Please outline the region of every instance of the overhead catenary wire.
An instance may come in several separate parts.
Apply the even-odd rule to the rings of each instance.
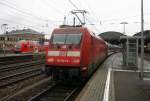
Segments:
[[[96,29],[99,34],[100,32],[100,30],[94,25],[93,26],[95,29],[95,31]],[[91,26],[92,23],[89,19],[85,18],[89,23]]]
[[[49,22],[47,21],[41,23],[40,21],[36,21],[35,19],[30,19],[21,15],[21,16],[17,18],[21,19],[19,18],[23,19],[23,22],[24,20],[27,24],[27,22],[31,24],[42,26],[47,24]],[[3,13],[8,16],[10,16],[14,18],[15,17],[17,19],[15,15],[9,14],[5,12],[0,13],[3,14]],[[6,18],[6,20],[7,20],[7,19]],[[18,23],[18,20],[17,21]]]
[[[54,23],[63,22],[61,21],[57,21],[59,22],[50,19],[50,20],[44,17],[39,16],[41,15],[36,15],[35,13],[35,16],[32,12],[34,11],[30,11],[33,9],[27,8],[29,7],[25,8],[19,6],[18,8],[18,4],[16,7],[17,1],[18,0],[13,0],[12,2],[9,0],[0,0],[0,2],[5,3],[6,5],[0,4],[1,5],[5,6],[7,7],[6,9],[7,11],[7,8],[9,8],[7,14],[8,12],[8,17],[10,15],[10,16],[14,14],[11,12],[15,12],[14,17],[12,16],[12,18],[15,18],[15,14],[17,15],[16,18],[16,19],[20,17],[17,16],[21,16],[22,19],[24,16],[24,19],[23,19],[25,23],[31,22],[31,24],[37,25],[41,23],[45,23],[42,25],[46,25],[47,22],[51,24],[51,22]],[[68,1],[69,1],[72,6],[71,7],[73,6],[76,10],[77,9],[85,8],[89,10],[88,16],[89,15],[86,20],[91,20],[89,21],[93,23],[90,23],[90,24],[96,27],[101,30],[99,27],[99,23],[103,24],[103,26],[108,25],[115,26],[113,25],[118,24],[119,26],[119,22],[122,20],[129,20],[133,18],[138,19],[136,18],[141,16],[137,15],[136,15],[124,17],[123,16],[119,18],[119,16],[117,19],[117,17],[113,19],[113,17],[109,19],[109,17],[105,17],[104,19],[101,19],[97,16],[96,15],[93,8],[93,5],[89,2],[79,1],[81,0],[66,0],[68,4]],[[47,7],[45,8],[53,9],[54,12],[62,14],[66,11],[68,10],[63,11],[60,7],[55,6],[56,3],[58,3],[54,0],[51,1],[47,0],[39,0],[37,0],[42,2],[40,3],[42,3]],[[8,7],[9,6],[7,5],[12,6],[10,7]],[[47,11],[49,14],[49,10]],[[130,23],[131,24],[132,24],[131,20]],[[9,14],[10,11],[11,13],[11,14]],[[40,26],[43,24],[39,25]],[[79,3],[79,7],[78,5]],[[22,21],[21,23],[23,23]],[[100,27],[102,27],[101,25]],[[30,4],[30,1],[29,2]],[[17,9],[19,10],[16,10]],[[47,21],[48,20],[50,21]]]
[[[92,21],[87,21],[91,23],[90,24],[92,24],[95,29],[99,32],[100,32],[98,28],[97,29],[97,25],[96,27],[95,24],[96,23],[99,25],[101,25],[101,27],[105,27],[104,26],[106,22],[109,23],[109,26],[111,21],[111,25],[114,24],[116,24],[116,22],[118,26],[119,25],[121,20],[132,19],[132,18],[136,18],[140,15],[134,15],[132,16],[123,17],[121,18],[122,17],[113,19],[107,19],[105,20],[101,19],[97,22],[92,23],[90,22]],[[74,8],[79,9],[72,0],[70,3]],[[81,4],[80,2],[80,6],[81,8]],[[88,7],[89,9],[91,8],[89,7]],[[92,13],[94,12],[92,11],[91,11]],[[88,18],[85,19],[88,20]],[[70,1],[71,0],[69,0],[69,1]],[[78,1],[79,1],[80,0],[78,0]],[[85,3],[86,3],[86,2],[85,1]],[[118,20],[118,23],[117,22]]]
[[[2,0],[6,2],[5,3],[9,4],[13,6],[16,6],[17,5],[17,1],[15,4],[14,2],[16,1],[11,2],[7,0]],[[31,12],[33,12],[29,9],[23,9],[25,10],[21,9],[21,10],[25,11],[24,10]]]
[[[2,18],[0,18],[0,20],[8,22],[15,24],[24,25],[22,26],[27,27],[37,29],[42,28],[37,26],[32,26],[25,24],[17,22],[10,20]]]
[[[42,0],[41,2],[45,5],[51,9],[52,7],[54,11],[55,10],[56,13],[61,14],[59,13],[63,14],[63,12],[55,6],[54,7],[55,3],[56,2],[53,2],[53,0],[50,1],[50,2],[46,0]],[[52,1],[53,3],[52,5]]]
[[[47,24],[43,23],[37,22],[35,22],[31,19],[27,19],[25,17],[22,21],[24,22],[18,22],[18,20],[10,20],[6,18],[0,18],[1,22],[0,20],[1,24],[2,22],[7,23],[12,26],[18,26],[16,27],[15,28],[21,28],[22,25],[22,29],[24,27],[28,28],[32,28],[38,30],[39,31],[43,30],[42,26]],[[14,27],[11,28],[10,26],[9,29],[10,31],[11,29],[14,30],[14,28]],[[14,17],[12,15],[8,14],[9,16]],[[29,24],[24,24],[27,23]],[[2,14],[2,13],[1,12],[1,14]],[[19,18],[20,18],[20,17],[19,16]],[[17,19],[17,18],[16,17],[16,19]],[[32,23],[31,24],[31,22],[32,22]]]
[[[9,12],[1,12],[1,16],[2,14],[13,18],[19,19],[17,18],[22,19],[27,22],[37,24],[35,25],[40,24],[40,21],[34,20],[36,19],[31,19],[27,17],[26,17],[23,15],[16,13],[13,12],[13,14]],[[43,20],[42,22],[44,23]],[[17,16],[16,17],[16,15],[17,15]]]
[[[129,19],[134,17],[136,17],[140,15],[128,16],[127,17],[123,17],[124,18],[106,19],[106,20],[101,19],[100,20],[98,18],[93,11],[88,2],[84,2],[87,5],[89,12],[91,12],[94,15],[93,18],[95,18],[98,21],[93,23],[103,24],[104,22],[109,22],[109,21],[119,21],[119,20]],[[79,8],[73,3],[73,1],[70,2],[72,3],[73,6],[74,6],[75,8]],[[79,2],[79,4],[82,4],[81,1],[77,0]],[[74,5],[75,5],[75,6]],[[81,5],[80,5],[81,6]],[[94,16],[95,16],[95,17]]]
[[[46,19],[48,18],[42,18],[38,16],[34,15],[31,13],[32,11],[30,9],[24,9],[16,8],[16,4],[11,2],[8,2],[7,0],[2,1],[4,2],[5,1],[5,3],[9,4],[7,5],[4,4],[4,6],[8,7],[14,10],[14,11],[18,11],[14,13],[17,13],[17,15],[24,16],[24,18],[28,19],[27,18],[29,19],[29,17],[32,18],[31,20],[33,20],[34,17],[34,20],[37,20],[37,22],[41,22],[39,21],[46,23],[44,22],[48,21],[52,23],[56,23],[55,24],[59,22],[63,22],[62,21],[49,19],[50,18]],[[27,11],[28,11],[30,12],[26,12]],[[23,10],[27,10],[25,11]],[[1,2],[0,1],[0,3],[1,3]],[[3,4],[2,3],[2,5],[3,5]],[[51,13],[51,12],[50,11],[50,13]],[[26,16],[28,17],[25,17]]]
[[[85,2],[84,3],[85,5],[86,3],[86,7],[82,7],[85,8],[87,7],[88,9],[88,13],[89,12],[94,16],[92,16],[98,23],[100,21],[97,16],[94,12],[89,3],[87,2],[89,1]],[[80,6],[82,6],[82,4],[83,4],[82,1],[76,0],[80,3],[78,4],[81,4]]]
[[[23,14],[27,16],[31,16],[36,19],[44,21],[48,20],[46,19],[44,19],[38,16],[34,15],[33,14],[22,10],[17,8],[13,5],[11,4],[7,1],[0,1],[0,5],[2,5],[12,9]]]
[[[84,2],[87,6],[89,11],[90,11],[88,14],[90,15],[90,12],[94,15],[93,18],[98,21],[97,22],[99,22],[98,18],[96,16],[87,2]],[[88,20],[88,18],[85,19],[89,22],[89,25],[93,26],[97,31],[100,32],[100,30],[98,29],[94,22],[92,22],[90,20]],[[77,0],[79,3],[81,7],[82,3],[79,0]],[[83,9],[84,7],[82,7]],[[94,16],[95,16],[95,17]]]
[[[80,9],[70,0],[68,0],[72,6],[78,10]],[[94,28],[99,32],[100,32],[96,26],[94,24]],[[88,20],[85,16],[85,18],[88,22],[92,24],[90,20]]]
[[[7,15],[11,17],[11,15],[14,19],[15,18],[17,17],[20,19],[21,16],[21,19],[23,19],[23,21],[26,21],[30,23],[31,24],[35,24],[35,26],[29,26],[29,24],[18,23],[16,20],[16,22],[5,19],[2,20],[1,18],[1,21],[5,21],[10,22],[17,25],[18,26],[17,24],[27,26],[31,28],[31,27],[35,29],[36,29],[40,30],[39,29],[43,30],[42,26],[44,26],[48,25],[48,22],[50,22],[50,24],[55,23],[57,25],[58,22],[61,22],[59,21],[56,21],[48,19],[44,19],[38,16],[34,15],[31,13],[31,10],[26,9],[27,10],[25,11],[24,11],[25,9],[18,8],[16,8],[16,4],[8,1],[6,0],[2,1],[0,1],[0,5],[5,6],[9,8],[10,8],[10,10],[8,8],[8,10],[7,14],[4,12],[3,12],[0,14],[5,13]],[[13,10],[10,12],[8,12],[11,10]],[[18,16],[15,17],[15,15],[16,15]],[[14,12],[13,14],[12,12],[12,11]],[[18,15],[20,16],[19,18]],[[29,13],[28,11],[29,11],[30,11]],[[11,12],[12,14],[10,14]],[[14,17],[13,16],[14,14]],[[37,26],[38,25],[40,26]]]
[[[28,16],[33,17],[37,20],[41,19],[41,21],[45,21],[44,22],[48,20],[49,21],[53,23],[57,22],[61,22],[56,20],[57,21],[55,21],[51,19],[47,18],[43,18],[36,15],[33,15],[31,12],[33,12],[29,9],[24,9],[24,10],[22,9],[18,9],[18,8],[16,9],[21,10],[25,12],[28,13],[31,15],[25,15]],[[55,7],[51,5],[51,6],[47,4],[50,4],[50,2],[46,2],[46,0],[42,1],[44,0],[41,1],[44,2],[45,2],[46,6],[50,8],[50,10],[52,6],[53,10],[57,11],[58,12],[60,13],[58,14],[62,13],[64,13],[60,11],[62,10],[60,10]],[[9,4],[13,6],[16,6],[16,4],[8,1],[7,0],[3,0],[5,1]],[[52,0],[51,0],[51,4],[52,2]],[[54,2],[53,5],[55,5]],[[50,14],[52,13],[50,12],[49,12]],[[26,12],[27,11],[28,11],[30,12]],[[27,10],[25,11],[24,11],[25,10]],[[48,9],[48,11],[49,11],[49,10]],[[23,15],[23,14],[22,13],[22,15]],[[36,17],[38,18],[35,18]]]
[[[68,0],[71,5],[76,9],[79,10],[79,8],[70,0]]]

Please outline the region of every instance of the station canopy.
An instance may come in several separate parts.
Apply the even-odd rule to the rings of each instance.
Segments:
[[[150,30],[145,30],[144,33],[144,39],[145,43],[150,43]],[[139,33],[134,34],[134,36],[141,36],[141,32],[137,32]]]
[[[120,36],[127,36],[122,33],[113,31],[107,31],[109,32],[105,32],[98,35],[99,36],[106,41],[112,44],[116,44],[116,45],[120,44]]]

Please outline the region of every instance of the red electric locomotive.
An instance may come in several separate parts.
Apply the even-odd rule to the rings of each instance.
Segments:
[[[101,39],[97,37],[85,27],[65,27],[61,28],[57,28],[53,31],[48,49],[46,51],[46,65],[44,69],[44,71],[48,74],[52,75],[54,77],[58,77],[62,78],[67,77],[73,77],[86,78],[93,73],[93,71],[97,68],[100,63],[101,62],[106,58],[107,54],[107,46],[105,42]]]
[[[21,40],[22,41],[18,41],[15,46],[13,50],[15,54],[16,53],[29,53],[38,52],[42,50],[41,46],[36,42],[35,41],[31,41]]]

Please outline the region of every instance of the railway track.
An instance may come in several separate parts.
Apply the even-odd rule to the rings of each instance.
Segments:
[[[74,100],[76,96],[80,91],[85,84],[85,82],[82,84],[77,85],[79,84],[75,85],[72,85],[74,84],[68,85],[71,83],[66,84],[58,83],[52,84],[54,85],[46,86],[48,87],[44,89],[40,92],[30,98],[26,101],[74,101]],[[113,54],[114,53],[110,53],[109,56]]]
[[[48,87],[44,89],[40,92],[34,96],[29,99],[28,101],[69,101],[73,95],[78,89],[78,87],[76,86],[70,85],[66,85],[59,83],[54,83],[56,84],[52,84],[52,86],[48,86]]]
[[[12,56],[4,57],[0,57],[0,65],[4,65],[11,64],[18,62],[23,62],[32,60],[32,56],[30,55],[27,56],[23,55],[21,56]]]
[[[1,77],[0,80],[0,88],[5,87],[12,84],[16,83],[29,78],[42,74],[41,72],[41,68],[35,68],[37,69],[33,69],[25,71],[24,71],[17,73],[7,76]]]
[[[18,60],[14,60],[2,61],[0,59],[0,66],[6,65],[9,64],[13,64],[19,62],[28,62],[30,60],[24,60],[20,61]]]
[[[44,61],[39,60],[41,61],[37,60],[39,61],[34,61],[26,63],[18,63],[20,64],[16,63],[18,64],[13,64],[5,66],[1,66],[0,69],[0,74],[6,72],[18,69],[27,67],[36,65],[41,64],[45,63],[44,62]]]
[[[17,92],[9,94],[8,95],[1,98],[0,97],[0,101],[73,101],[81,89],[81,86],[77,85],[70,85],[70,83],[66,84],[63,84],[59,82],[54,81],[51,77],[47,77],[49,78],[44,78],[40,81],[33,83],[35,84],[29,85],[30,86],[24,88]]]
[[[0,57],[0,66],[6,65],[9,64],[14,64],[18,63],[27,62],[38,60],[39,58],[39,56],[41,60],[45,58],[44,55],[39,55],[41,54],[37,55],[25,54],[27,55],[20,55],[16,56],[18,55],[14,56],[2,57]]]
[[[44,66],[43,64],[45,63],[42,61],[31,61],[33,62],[26,63],[22,63],[18,65],[18,64],[11,65],[7,66],[4,66],[0,68],[0,88],[13,84],[26,79],[42,74],[41,69],[42,66]]]

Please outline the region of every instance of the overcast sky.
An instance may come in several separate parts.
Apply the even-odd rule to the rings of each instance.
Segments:
[[[0,0],[0,25],[5,24],[3,23],[8,24],[8,30],[17,29],[27,28],[31,28],[36,30],[40,32],[45,32],[46,34],[50,34],[53,29],[54,28],[63,23],[63,19],[65,15],[68,19],[68,23],[72,21],[72,15],[68,12],[75,9],[75,7],[68,1],[70,0]],[[116,31],[123,32],[123,27],[120,23],[124,21],[129,22],[126,26],[126,31],[127,35],[132,35],[140,31],[140,1],[142,0],[71,0],[78,8],[79,9],[83,9],[88,11],[86,18],[88,19],[87,24],[89,28],[97,33],[99,33],[109,31]],[[144,0],[144,11],[145,25],[145,29],[150,29],[150,0]],[[0,30],[2,34],[2,29],[0,29]]]

